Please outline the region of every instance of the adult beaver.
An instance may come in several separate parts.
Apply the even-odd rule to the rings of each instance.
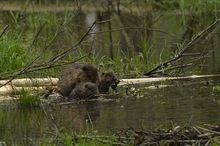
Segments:
[[[76,87],[76,85],[82,82],[86,82],[99,83],[99,72],[97,68],[89,64],[78,63],[74,63],[73,65],[64,70],[64,71],[61,75],[58,82],[57,87],[58,87],[58,91],[64,96],[69,96],[71,91]]]
[[[89,89],[88,94],[92,93],[96,94],[100,93],[105,94],[109,92],[109,88],[111,88],[115,90],[119,81],[113,72],[99,72],[99,70],[95,67],[89,64],[78,63],[74,63],[73,65],[64,70],[59,79],[57,86],[58,91],[65,97],[69,97],[70,99],[75,98],[77,98],[78,92],[82,95],[78,97],[80,99],[86,98],[89,96],[85,94]],[[96,88],[97,87],[99,91],[97,93]],[[79,88],[82,87],[82,90],[81,92]],[[92,92],[91,91],[92,89],[96,91]],[[86,84],[86,87],[82,86]],[[84,94],[81,93],[83,90]],[[85,97],[82,96],[85,95]]]
[[[99,92],[98,88],[96,84],[91,82],[82,82],[78,84],[77,84],[73,90],[71,92],[68,98],[68,100],[77,99],[91,99],[96,97],[95,95],[99,94]]]

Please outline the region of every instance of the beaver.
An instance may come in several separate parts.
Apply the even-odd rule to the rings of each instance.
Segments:
[[[64,71],[61,75],[57,84],[58,91],[64,96],[69,96],[71,91],[75,88],[76,85],[82,82],[86,82],[99,83],[99,72],[97,68],[89,64],[77,63],[73,63],[73,65],[66,69]]]
[[[103,72],[99,73],[99,79],[100,77],[99,81],[100,80],[98,85],[99,87],[99,92],[103,94],[105,94],[109,92],[109,90],[110,86],[113,90],[115,90],[119,82],[120,82],[118,78],[117,80],[117,78],[113,72]]]
[[[77,84],[73,90],[71,92],[68,98],[68,100],[77,99],[90,99],[95,98],[95,95],[99,94],[99,92],[97,84],[90,82],[82,82],[78,84]]]

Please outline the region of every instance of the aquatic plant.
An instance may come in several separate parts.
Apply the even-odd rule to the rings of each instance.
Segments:
[[[19,92],[18,98],[14,100],[14,101],[17,106],[17,107],[22,108],[30,108],[39,107],[41,102],[40,103],[40,99],[39,96],[35,93],[31,93],[30,91],[23,89]]]
[[[220,90],[220,84],[219,84],[215,86],[213,86],[213,90],[214,92],[218,92],[219,94]]]

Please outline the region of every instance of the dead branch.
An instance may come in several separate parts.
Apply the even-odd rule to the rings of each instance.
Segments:
[[[212,139],[210,138],[215,138],[219,140],[220,133],[219,132],[219,126],[216,128],[210,128],[209,126],[209,129],[201,127],[191,127],[187,126],[181,127],[182,126],[178,126],[171,129],[165,130],[160,129],[151,131],[149,130],[136,130],[132,128],[122,129],[112,136],[115,140],[115,142],[120,142],[124,144],[135,145],[160,145],[161,140],[162,141],[167,145],[204,145],[209,143]]]
[[[181,40],[182,38],[168,32],[162,30],[150,28],[136,27],[122,27],[120,28],[108,30],[104,30],[95,32],[88,33],[91,34],[100,34],[110,32],[115,32],[127,30],[145,30],[158,32],[169,35],[173,37]],[[103,21],[104,24],[106,21]],[[99,21],[98,25],[100,23]],[[113,20],[115,19],[110,19]],[[106,20],[109,21],[111,20]]]
[[[9,25],[6,25],[3,29],[0,35],[0,38],[3,36],[7,29],[8,29]]]
[[[94,21],[92,25],[91,25],[87,31],[79,41],[72,47],[71,48],[64,51],[59,54],[51,59],[51,60],[47,62],[49,63],[50,62],[54,63],[58,61],[59,60],[64,57],[71,52],[76,49],[76,47],[80,45],[83,41],[89,34],[89,33],[92,29],[96,23],[96,21]]]
[[[38,56],[34,59],[24,68],[18,71],[11,75],[9,75],[3,78],[3,77],[0,79],[5,79],[12,78],[9,80],[4,84],[0,85],[0,87],[7,85],[9,83],[18,76],[24,74],[28,73],[45,69],[48,69],[55,66],[60,66],[69,63],[59,64],[54,64],[56,63],[61,59],[74,50],[78,47],[89,34],[89,33],[93,27],[96,23],[96,20],[89,28],[87,31],[82,37],[74,46],[69,49],[66,50],[55,56],[47,62],[46,62],[39,64],[36,65],[34,64],[46,49],[51,45],[53,41],[58,35],[61,31],[61,27],[58,29],[55,35],[50,42]],[[86,56],[82,56],[77,59],[80,59]],[[76,60],[72,61],[75,62]]]
[[[37,33],[35,37],[30,46],[32,46],[36,41],[38,37],[42,31],[46,24],[46,21],[41,27]]]
[[[56,32],[54,37],[50,40],[49,44],[47,45],[46,46],[37,57],[32,60],[26,67],[22,69],[17,72],[16,72],[11,75],[10,75],[7,77],[1,78],[4,79],[11,78],[9,81],[2,85],[0,87],[7,85],[9,83],[18,76],[29,72],[27,71],[32,68],[32,66],[40,57],[49,47],[61,31],[61,27],[59,27],[59,28]]]
[[[185,52],[192,46],[202,39],[203,37],[204,39],[204,36],[208,34],[214,30],[216,25],[219,23],[220,19],[218,19],[204,30],[199,33],[193,37],[189,43],[184,46],[182,46],[182,48],[176,56],[175,56],[171,59],[167,61],[163,62],[157,66],[148,71],[143,74],[143,75],[148,76],[155,72],[156,71],[160,69],[168,67],[171,63],[176,61],[183,57]]]

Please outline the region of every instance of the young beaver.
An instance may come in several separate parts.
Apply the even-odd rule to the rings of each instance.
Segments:
[[[77,99],[91,99],[96,97],[94,95],[99,94],[99,92],[98,88],[96,84],[91,82],[82,82],[78,84],[77,84],[73,90],[71,92],[68,98],[68,100]]]
[[[65,69],[63,73],[59,79],[57,86],[58,87],[58,91],[64,96],[69,96],[71,91],[75,88],[76,85],[82,82],[88,82],[97,83],[99,82],[99,78],[98,69],[89,64],[78,63],[74,63],[73,65],[66,69]]]
[[[100,72],[99,78],[100,76],[99,88],[99,92],[104,94],[109,92],[109,88],[111,87],[114,91],[116,88],[118,83],[120,82],[117,78],[113,72],[102,72],[101,74]]]

